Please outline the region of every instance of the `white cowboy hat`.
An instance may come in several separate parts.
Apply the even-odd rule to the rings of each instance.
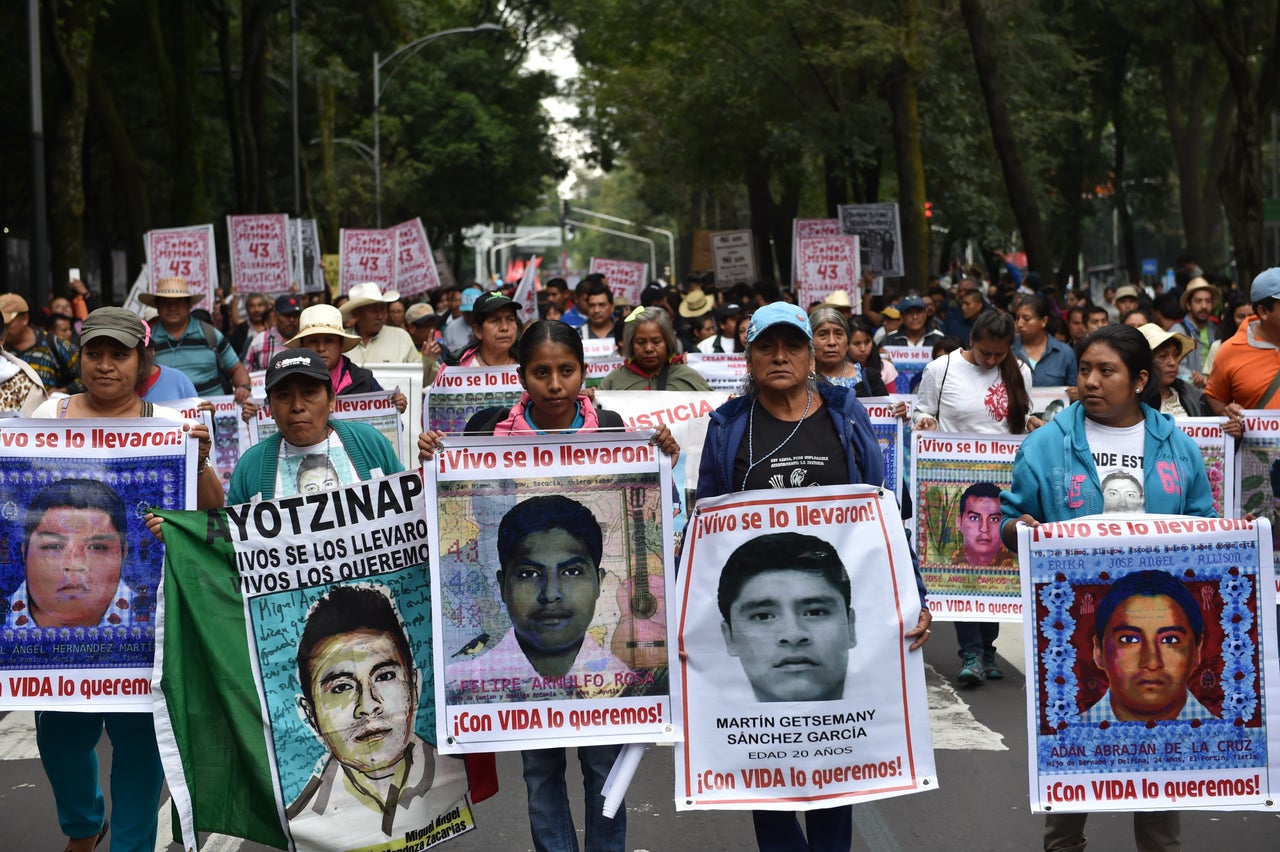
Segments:
[[[348,301],[341,306],[341,314],[344,319],[349,318],[354,310],[369,305],[381,303],[386,304],[399,300],[401,294],[393,290],[383,294],[376,282],[362,282],[353,286],[348,293]]]
[[[344,330],[342,313],[332,305],[320,304],[304,309],[299,319],[299,332],[285,344],[287,348],[297,348],[302,346],[304,337],[325,334],[334,335],[342,338],[343,352],[349,351],[361,341],[359,337]]]
[[[189,299],[192,306],[205,298],[204,294],[194,294],[190,292],[189,285],[185,277],[166,277],[158,279],[154,293],[139,294],[139,301],[146,306],[155,307],[157,299]]]

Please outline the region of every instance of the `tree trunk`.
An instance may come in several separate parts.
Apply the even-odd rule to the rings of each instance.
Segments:
[[[1122,256],[1128,277],[1127,281],[1140,281],[1141,268],[1138,262],[1132,216],[1128,207],[1125,183],[1127,122],[1124,109],[1117,109],[1112,117],[1115,136],[1115,146],[1113,154],[1114,191],[1113,198],[1121,232]]]
[[[151,227],[151,210],[141,163],[130,139],[127,128],[117,109],[114,99],[101,74],[96,71],[89,76],[89,102],[98,131],[111,156],[114,184],[119,190],[118,208],[123,211],[119,228],[129,239],[130,250],[138,257],[144,256],[143,236]]]
[[[776,280],[773,262],[773,253],[770,245],[773,205],[769,187],[770,175],[769,165],[756,159],[748,168],[746,182],[750,214],[750,228],[752,232],[756,262],[756,280]]]
[[[51,266],[54,281],[61,280],[61,269],[84,266],[84,247],[83,217],[85,208],[85,177],[84,135],[89,96],[88,77],[100,4],[95,0],[67,3],[51,0],[47,4],[46,28],[55,58],[57,90],[51,125],[49,156],[49,211],[51,243]],[[32,293],[39,305],[50,295],[38,291],[43,282],[38,282]]]
[[[148,10],[151,56],[165,109],[170,139],[170,162],[171,192],[167,224],[186,225],[208,221],[210,214],[205,188],[203,137],[200,128],[203,118],[198,107],[201,101],[198,91],[201,53],[198,46],[204,34],[201,20],[187,0],[164,3],[162,14],[160,0],[150,0]]]
[[[961,0],[960,6],[967,28],[976,70],[983,95],[995,149],[999,158],[1011,207],[1027,252],[1029,267],[1040,274],[1044,281],[1052,281],[1054,274],[1053,260],[1041,218],[1037,199],[1023,163],[990,38],[985,14],[980,0]]]
[[[792,266],[792,223],[798,214],[801,192],[801,174],[796,170],[789,169],[783,174],[780,199],[773,209],[771,235],[773,243],[773,252],[777,259],[777,267],[781,276],[789,279]],[[794,286],[794,281],[786,280],[788,285]]]
[[[903,57],[897,61],[888,81],[888,98],[891,114],[891,132],[894,143],[899,192],[899,211],[902,234],[903,276],[902,289],[924,295],[927,286],[929,262],[929,239],[928,220],[924,215],[926,196],[918,111],[917,73],[909,58]]]

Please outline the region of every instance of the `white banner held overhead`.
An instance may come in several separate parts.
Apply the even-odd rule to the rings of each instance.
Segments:
[[[211,303],[218,286],[218,272],[213,228],[211,224],[197,226],[154,230],[146,232],[147,269],[156,270],[155,278],[179,276],[186,279],[191,292],[203,295]]]
[[[260,292],[271,296],[297,291],[296,283],[291,280],[292,273],[287,214],[260,214],[254,215],[228,215],[229,250],[232,281],[238,293]]]

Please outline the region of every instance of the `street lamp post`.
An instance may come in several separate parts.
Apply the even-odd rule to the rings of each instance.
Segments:
[[[378,228],[382,228],[381,205],[381,159],[380,136],[380,100],[385,83],[389,81],[399,66],[390,70],[385,81],[381,80],[381,70],[395,61],[407,59],[427,44],[439,38],[453,34],[505,29],[499,25],[487,22],[473,27],[462,27],[449,29],[427,35],[399,48],[384,60],[380,60],[380,55],[376,50],[372,57],[373,76],[374,145],[373,150],[375,177],[375,191],[376,223]]]

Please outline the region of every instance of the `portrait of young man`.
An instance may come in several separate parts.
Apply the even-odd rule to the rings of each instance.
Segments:
[[[301,846],[328,848],[333,839],[393,837],[431,825],[435,817],[452,809],[467,789],[461,762],[437,757],[436,749],[415,733],[422,684],[404,625],[390,596],[382,586],[336,586],[309,609],[297,649],[298,709],[327,752],[307,784],[286,811],[295,842]]]
[[[1015,564],[1014,555],[1004,546],[1000,536],[1001,515],[1000,490],[994,483],[980,482],[968,486],[960,497],[957,525],[962,541],[951,555],[951,563],[975,566],[991,566],[1008,567]]]
[[[1192,594],[1174,577],[1162,571],[1146,570],[1129,574],[1116,581],[1098,604],[1092,647],[1092,660],[1106,676],[1109,687],[1100,699],[1081,714],[1080,722],[1094,724],[1098,723],[1207,720],[1219,717],[1202,705],[1187,687],[1200,662],[1204,636],[1204,618]]]
[[[850,650],[856,645],[855,614],[851,607],[851,582],[840,558],[832,544],[811,535],[786,532],[762,535],[739,546],[727,560],[718,582],[717,601],[722,618],[721,631],[727,652],[741,664],[756,700],[763,703],[790,701],[831,701],[843,698]]]

